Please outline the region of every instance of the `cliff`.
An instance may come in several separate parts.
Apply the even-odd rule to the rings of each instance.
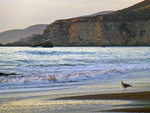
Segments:
[[[21,39],[19,40],[21,41],[17,41],[12,43],[8,43],[4,45],[0,45],[3,46],[26,46],[35,47],[39,46],[44,47],[53,47],[51,40],[47,39],[44,38],[42,34],[41,36],[40,34],[38,35],[34,35],[33,37],[29,37]]]
[[[51,24],[47,26],[47,27],[39,40],[50,40],[53,44],[55,46],[149,46],[150,44],[150,0],[146,0],[142,2],[128,8],[108,14],[92,16],[88,17],[82,17],[63,20],[58,20]],[[36,36],[35,36],[31,38],[36,40],[37,36]],[[28,42],[28,40],[25,41]]]
[[[9,43],[12,42],[18,41],[22,38],[28,37],[32,35],[38,34],[42,34],[47,25],[45,24],[37,24],[39,25],[34,25],[24,29],[21,29],[11,30],[0,33],[0,43],[3,44]]]

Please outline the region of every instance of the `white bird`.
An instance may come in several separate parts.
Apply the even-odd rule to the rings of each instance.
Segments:
[[[123,82],[122,80],[121,82],[121,87],[123,88],[132,87],[132,85],[124,83]]]

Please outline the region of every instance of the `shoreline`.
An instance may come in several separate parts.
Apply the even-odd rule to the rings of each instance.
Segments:
[[[30,110],[31,112],[32,113],[42,113],[40,112],[47,113],[61,113],[72,113],[76,113],[80,112],[85,113],[91,113],[100,112],[104,113],[111,112],[115,113],[116,112],[149,112],[150,110],[150,94],[149,71],[138,71],[140,72],[135,72],[128,74],[133,77],[135,76],[138,78],[134,79],[130,79],[130,78],[123,80],[130,84],[131,83],[134,87],[123,90],[120,86],[120,80],[118,81],[105,83],[97,82],[88,82],[83,84],[71,85],[73,86],[68,85],[66,85],[70,87],[60,89],[58,90],[57,88],[53,90],[53,85],[49,85],[45,87],[41,87],[42,89],[43,90],[38,90],[40,89],[34,91],[29,88],[30,89],[24,89],[23,91],[17,88],[16,90],[12,89],[8,92],[2,93],[0,93],[0,108],[1,106],[0,112],[7,112],[18,113],[22,112],[25,113],[29,113]],[[45,90],[43,89],[46,88]],[[46,89],[49,88],[51,89]]]
[[[121,108],[117,108],[113,107],[112,109],[100,110],[97,112],[150,112],[150,98],[149,94],[150,96],[150,91],[140,91],[142,92],[138,91],[140,92],[136,92],[120,93],[116,93],[100,94],[84,95],[77,96],[73,96],[61,98],[58,98],[58,100],[116,100],[127,101],[131,101],[131,104],[124,104],[126,105],[123,104],[118,106],[121,106]],[[146,104],[143,104],[144,103]]]
[[[102,112],[150,112],[150,107],[143,107],[139,108],[129,108],[115,109],[109,110],[99,111]]]
[[[74,99],[72,100],[76,99],[74,100],[78,99],[81,100],[79,99],[83,100],[90,99],[95,100],[99,99],[100,100],[138,100],[140,101],[149,99],[150,101],[150,97],[149,94],[150,96],[150,91],[141,91],[137,92],[129,92],[125,93],[127,92],[119,93],[113,93],[99,94],[87,95],[73,96],[65,97],[61,98],[57,98],[56,100],[58,99],[62,100],[65,99]]]
[[[18,110],[20,110],[25,113],[29,112],[28,111],[28,110],[33,111],[37,109],[41,109],[37,113],[43,112],[46,113],[52,112],[50,113],[59,113],[60,110],[64,111],[61,113],[74,113],[74,110],[79,110],[79,112],[87,113],[95,112],[149,112],[150,110],[150,91],[139,91],[137,92],[127,92],[113,93],[95,94],[83,95],[85,94],[77,95],[72,95],[74,96],[66,95],[67,96],[63,95],[54,97],[50,92],[45,95],[43,94],[45,93],[38,95],[40,96],[26,95],[26,96],[22,94],[18,97],[18,96],[12,98],[12,94],[10,97],[6,98],[1,98],[0,106],[2,107],[2,111],[4,110],[9,111],[7,112],[14,111],[11,113],[17,113],[21,112]],[[60,109],[57,108],[61,105]],[[80,109],[83,107],[85,109]],[[7,103],[2,103],[5,102]],[[52,111],[50,110],[53,109]],[[33,113],[35,112],[30,112]]]

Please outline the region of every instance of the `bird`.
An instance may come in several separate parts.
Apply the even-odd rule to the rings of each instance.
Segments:
[[[126,88],[128,87],[132,87],[132,85],[124,83],[123,82],[122,80],[121,82],[121,87],[125,89]]]

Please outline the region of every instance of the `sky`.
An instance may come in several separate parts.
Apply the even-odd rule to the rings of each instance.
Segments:
[[[136,3],[143,1],[144,0],[0,0],[0,32],[13,29],[22,29],[28,27],[32,25],[39,24],[49,24],[55,21],[55,20],[64,19],[81,16],[96,13],[101,11],[118,10],[128,7]]]

